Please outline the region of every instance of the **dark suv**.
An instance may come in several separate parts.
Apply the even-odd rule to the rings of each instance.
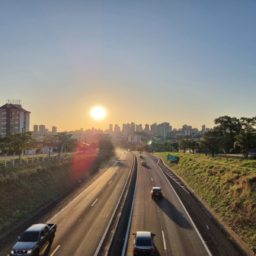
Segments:
[[[136,256],[143,255],[152,256],[156,255],[156,252],[153,240],[153,236],[155,236],[156,235],[148,231],[136,231],[138,232],[134,233],[135,238],[134,239],[134,244],[133,255]]]
[[[162,192],[160,187],[152,187],[151,191],[151,195],[152,199],[161,199],[163,197]]]

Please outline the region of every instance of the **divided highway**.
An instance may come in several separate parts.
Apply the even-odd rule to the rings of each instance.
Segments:
[[[246,255],[229,240],[222,231],[212,220],[201,205],[195,202],[191,194],[168,169],[163,163],[156,158],[146,153],[141,155],[136,152],[137,166],[132,152],[118,151],[120,161],[115,165],[102,172],[80,193],[53,216],[48,219],[41,219],[41,222],[53,223],[57,224],[57,232],[49,253],[44,256],[91,256],[106,255],[105,251],[98,254],[100,246],[103,241],[103,235],[107,234],[109,246],[112,238],[111,234],[115,234],[111,249],[108,254],[112,256],[124,255],[133,256],[133,233],[137,231],[150,231],[155,234],[154,243],[156,247],[157,255],[166,256],[181,256],[194,255],[198,256],[225,255]],[[112,226],[109,234],[107,227],[112,225],[111,218],[118,219],[113,214],[124,190],[127,194],[126,202],[122,200],[124,206],[117,211],[117,215],[121,217],[115,233]],[[163,198],[159,200],[152,200],[150,193],[152,186],[160,186],[163,193]],[[131,180],[131,187],[125,190],[131,169],[136,165]],[[7,255],[2,253],[0,248],[0,255]],[[202,229],[202,225],[208,229]],[[125,240],[125,246],[122,245]],[[136,173],[137,178],[135,183]]]

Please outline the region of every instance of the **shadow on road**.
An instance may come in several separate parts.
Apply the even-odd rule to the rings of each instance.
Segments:
[[[164,197],[162,199],[158,200],[156,200],[156,203],[161,210],[172,220],[178,225],[183,228],[187,229],[191,229],[192,228],[190,224],[180,211],[168,200]]]

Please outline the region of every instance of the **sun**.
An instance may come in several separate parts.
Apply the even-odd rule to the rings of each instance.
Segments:
[[[90,116],[95,120],[100,121],[105,119],[107,115],[107,113],[106,108],[105,108],[102,106],[95,106],[91,108],[90,112]]]

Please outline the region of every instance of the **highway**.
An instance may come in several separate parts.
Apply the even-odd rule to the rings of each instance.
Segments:
[[[141,230],[145,230],[153,232],[156,235],[154,241],[158,255],[166,256],[189,255],[211,255],[207,247],[202,239],[193,222],[187,213],[179,199],[168,181],[156,163],[146,155],[143,155],[148,167],[143,167],[141,163],[143,159],[138,158],[138,172],[136,188],[134,198],[134,207],[128,244],[127,255],[133,255],[133,240],[134,238],[132,233]],[[154,201],[151,199],[150,192],[152,186],[160,186],[162,189],[164,197],[158,201]]]
[[[123,188],[127,180],[132,161],[132,153],[123,153],[122,166],[111,167],[101,175],[87,188],[66,206],[54,216],[47,221],[57,224],[57,233],[52,246],[50,256],[60,256],[68,255],[77,256],[89,256],[94,255],[101,240],[103,234],[107,226],[113,211],[116,205]]]

